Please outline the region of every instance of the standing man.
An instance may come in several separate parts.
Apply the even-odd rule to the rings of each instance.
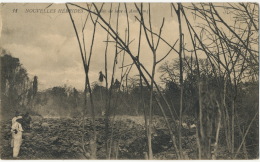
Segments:
[[[11,129],[13,140],[13,157],[16,158],[18,157],[20,149],[20,147],[22,143],[22,133],[23,129],[21,124],[22,120],[21,118],[17,119],[16,119],[12,125],[12,129]]]
[[[13,126],[17,119],[21,119],[23,117],[19,115],[21,114],[17,111],[15,112],[15,116],[16,117],[12,118],[12,126]],[[14,145],[14,139],[13,134],[12,132],[11,146],[12,148]]]

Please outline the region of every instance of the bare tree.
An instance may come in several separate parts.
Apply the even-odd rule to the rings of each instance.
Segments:
[[[80,52],[84,68],[86,80],[85,81],[85,92],[84,90],[85,96],[85,106],[88,106],[86,105],[87,101],[87,91],[89,91],[90,100],[91,108],[92,124],[93,132],[91,133],[90,146],[90,158],[92,159],[96,159],[96,148],[97,150],[96,141],[96,132],[95,113],[95,107],[94,103],[93,98],[91,87],[89,79],[89,70],[93,48],[95,38],[96,28],[98,17],[94,20],[90,14],[90,17],[94,27],[93,28],[92,40],[90,45],[90,49],[88,58],[87,58],[85,49],[86,44],[85,43],[81,44],[81,43],[77,29],[76,25],[75,25],[73,17],[69,9],[68,4],[67,2],[66,5],[66,6],[69,12],[70,18],[73,25],[74,30],[77,38],[80,50]],[[87,17],[84,25],[82,29],[83,36],[82,37],[84,43],[84,31],[85,27],[88,17]],[[83,142],[83,150],[85,151],[84,155],[86,156],[86,151],[84,147],[85,147]],[[83,117],[83,123],[86,121],[84,121],[85,117]],[[97,12],[99,12],[102,10],[102,6],[101,9]],[[85,132],[83,132],[83,134],[84,136]],[[84,128],[84,124],[83,125],[83,129]]]

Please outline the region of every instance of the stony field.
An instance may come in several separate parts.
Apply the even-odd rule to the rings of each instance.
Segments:
[[[87,159],[83,156],[82,143],[83,132],[82,125],[82,120],[77,118],[33,118],[32,125],[32,129],[30,133],[24,133],[24,138],[19,157],[21,159]],[[145,159],[145,152],[147,151],[145,130],[143,117],[121,116],[115,118],[113,130],[113,142],[112,144],[117,151],[116,155],[112,156],[118,159]],[[168,131],[165,126],[163,119],[159,117],[156,117],[154,122],[153,143],[153,151],[155,159],[176,159]],[[182,133],[183,135],[183,148],[186,159],[196,159],[196,143],[195,128],[184,128]],[[2,127],[1,132],[1,159],[12,159],[12,149],[10,145],[11,136],[10,131],[10,121],[0,123]],[[99,118],[96,120],[97,126],[97,159],[105,159],[105,125],[104,118]],[[86,119],[85,130],[85,147],[87,151],[89,148],[89,139],[91,135],[91,119]]]

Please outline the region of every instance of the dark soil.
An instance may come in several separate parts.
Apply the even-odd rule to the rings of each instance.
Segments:
[[[87,159],[83,156],[82,143],[82,120],[65,118],[61,119],[43,118],[39,119],[32,121],[32,130],[28,133],[23,133],[23,141],[18,159]],[[144,126],[129,119],[122,121],[116,121],[114,125],[113,138],[117,143],[118,149],[117,159],[144,159],[144,153],[147,149],[146,143],[145,130]],[[12,159],[12,149],[10,145],[11,138],[10,127],[10,121],[1,123],[1,159]],[[171,149],[171,145],[170,138],[167,131],[163,129],[158,130],[153,140],[154,153],[155,155]],[[96,120],[97,128],[97,159],[105,159],[105,127],[104,118],[100,118]],[[91,135],[91,120],[87,119],[85,126],[85,144],[86,150],[89,150],[89,139]],[[175,158],[174,152],[172,149],[172,156],[169,156],[170,159]]]
[[[87,159],[87,157],[83,155],[82,145],[85,143],[85,148],[88,153],[89,147],[89,140],[91,136],[91,120],[86,118],[84,136],[85,142],[82,139],[83,135],[82,120],[74,118],[73,119],[67,118],[58,119],[48,118],[38,118],[32,122],[32,128],[30,132],[22,134],[24,139],[20,150],[19,159]],[[112,158],[123,159],[145,159],[145,152],[147,152],[146,138],[145,133],[146,133],[144,124],[137,122],[129,117],[129,119],[117,120],[116,121],[113,127],[113,141],[112,145],[118,150],[117,156],[114,155],[112,150]],[[168,130],[164,127],[157,127],[164,124],[157,123],[156,129],[153,133],[153,138],[152,142],[153,148],[154,158],[162,160],[177,159],[171,141]],[[183,152],[186,159],[197,159],[195,128],[191,129],[183,129],[182,136],[183,134]],[[11,138],[10,127],[11,121],[1,122],[1,148],[0,146],[1,159],[12,159],[12,149],[10,145]],[[96,120],[97,128],[97,159],[105,159],[106,156],[105,151],[105,125],[104,118],[99,118]],[[224,155],[225,150],[219,149],[221,153],[219,158],[227,159],[228,155]],[[158,118],[158,122],[162,122],[162,120]],[[112,126],[111,125],[109,131],[111,131]]]

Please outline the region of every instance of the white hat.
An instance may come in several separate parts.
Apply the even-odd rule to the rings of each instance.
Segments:
[[[21,119],[22,117],[23,116],[19,116],[15,119]]]

